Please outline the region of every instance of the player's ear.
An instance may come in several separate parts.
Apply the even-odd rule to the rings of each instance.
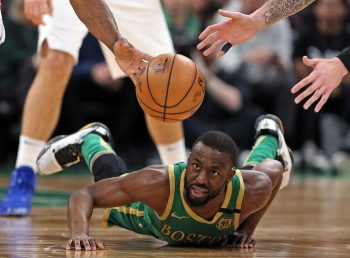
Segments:
[[[234,167],[232,167],[229,172],[229,173],[226,183],[228,184],[231,180],[233,176],[234,176],[236,172],[236,168]]]

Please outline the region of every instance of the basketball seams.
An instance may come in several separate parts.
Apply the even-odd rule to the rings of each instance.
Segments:
[[[176,54],[174,54],[171,66],[169,73],[168,79],[166,92],[165,97],[164,107],[163,114],[163,121],[165,121],[165,116],[167,105],[167,103],[169,91],[170,84],[172,76],[172,72],[174,65],[176,57]]]
[[[146,107],[150,110],[158,113],[164,113],[161,111],[159,111],[150,107],[149,105],[145,104],[146,103],[141,100],[143,99],[139,97],[137,93],[136,96],[139,101],[139,103]]]
[[[152,117],[163,122],[171,122],[182,121],[196,112],[203,102],[205,91],[205,85],[203,89],[203,77],[199,68],[193,61],[179,54],[163,54],[151,59],[146,68],[144,74],[141,79],[143,82],[143,92],[136,89],[136,97],[142,109]]]
[[[200,105],[201,105],[203,101],[202,101],[195,106],[187,110],[180,112],[166,113],[166,115],[177,115],[186,113],[191,111],[195,109],[198,109]],[[154,112],[162,114],[164,112],[156,110],[152,108],[143,102],[141,98],[136,94],[136,96],[140,104],[145,107]]]
[[[148,90],[149,93],[154,103],[159,106],[162,107],[162,105],[157,102],[153,95],[149,85],[150,85],[149,82],[149,72],[148,74],[149,68],[151,63],[154,58],[153,58],[149,61],[149,65],[147,65],[146,76],[146,82]]]
[[[177,106],[188,96],[192,89],[197,78],[198,69],[196,64],[194,62],[193,64],[195,69],[195,73],[194,78],[191,85],[184,96],[175,104],[171,106],[168,106],[168,108],[172,108]]]

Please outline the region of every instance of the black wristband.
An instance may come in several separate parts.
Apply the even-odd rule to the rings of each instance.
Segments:
[[[221,51],[225,52],[223,53],[227,53],[227,52],[233,45],[231,43],[227,42],[228,43],[225,43],[223,47],[222,46]]]
[[[345,49],[338,55],[336,56],[339,58],[346,68],[349,73],[350,69],[350,47],[349,47]]]

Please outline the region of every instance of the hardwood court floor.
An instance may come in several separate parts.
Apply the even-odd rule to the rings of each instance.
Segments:
[[[78,252],[72,251],[66,252],[64,248],[67,232],[65,203],[68,192],[84,185],[89,181],[87,177],[62,177],[48,177],[39,179],[38,196],[35,201],[38,206],[34,207],[32,216],[24,218],[0,218],[0,257],[70,257],[74,258],[85,257],[89,258],[96,257],[316,257],[350,257],[350,179],[332,178],[297,180],[288,188],[280,192],[271,207],[265,215],[255,234],[257,244],[254,250],[247,252],[235,249],[223,248],[208,249],[200,248],[181,248],[165,246],[164,242],[116,228],[105,230],[100,224],[101,210],[95,213],[90,227],[91,235],[104,241],[107,249],[103,251],[90,252],[82,251]],[[64,202],[57,201],[55,194],[45,194],[44,192],[52,189],[63,192]],[[0,186],[5,187],[7,180],[1,180]],[[44,203],[44,198],[49,199],[49,203]],[[49,206],[62,206],[60,207],[47,207]]]

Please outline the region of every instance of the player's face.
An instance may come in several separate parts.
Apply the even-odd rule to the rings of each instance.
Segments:
[[[226,153],[222,153],[216,150],[214,150],[208,147],[201,142],[199,142],[192,150],[187,163],[185,183],[186,198],[190,205],[200,206],[205,204],[214,198],[224,190],[226,185],[231,179],[233,173],[231,169],[233,165],[230,156]]]

